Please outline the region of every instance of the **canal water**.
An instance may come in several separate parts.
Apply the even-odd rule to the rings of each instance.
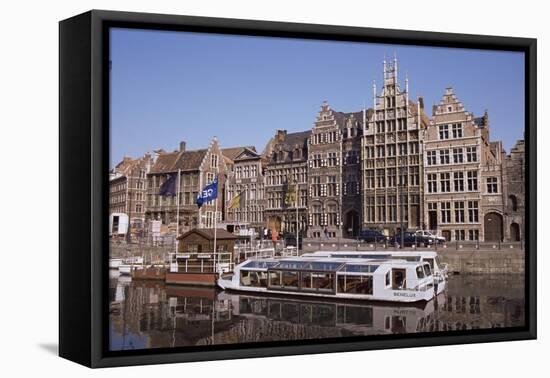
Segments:
[[[422,305],[386,305],[378,303],[345,303],[332,301],[308,300],[277,296],[259,296],[228,293],[210,288],[196,288],[166,285],[160,281],[132,281],[128,276],[110,277],[110,350],[118,350],[224,344],[287,340],[297,340],[372,335],[479,329],[524,326],[524,275],[456,275],[449,278],[448,289],[435,300]]]

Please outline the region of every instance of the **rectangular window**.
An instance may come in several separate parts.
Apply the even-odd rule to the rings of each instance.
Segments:
[[[346,293],[350,294],[354,294],[373,295],[373,276],[349,275],[338,275],[338,292]]]
[[[498,193],[498,181],[497,177],[488,177],[487,180],[487,193],[493,193],[491,194]]]
[[[453,124],[452,127],[452,134],[453,138],[462,138],[463,134],[462,125],[460,124]]]
[[[477,171],[468,171],[467,174],[468,187],[468,191],[477,191],[478,189],[478,178]]]
[[[395,144],[391,144],[387,146],[387,150],[389,158],[390,157],[392,157],[396,155],[396,146]]]
[[[397,179],[396,168],[389,168],[388,171],[388,187],[395,187],[397,182]]]
[[[418,166],[417,166],[410,167],[409,173],[410,179],[410,185],[413,186],[418,186],[419,184],[419,168]]]
[[[405,143],[400,143],[399,146],[399,154],[400,156],[404,156],[407,155],[407,144]]]
[[[388,221],[393,222],[397,221],[397,197],[395,196],[388,196],[388,203],[389,217]]]
[[[428,193],[436,193],[437,191],[437,174],[428,174],[427,177],[427,189]]]
[[[441,205],[441,223],[450,223],[451,221],[451,203],[449,202],[442,202]]]
[[[212,156],[211,154],[211,168],[217,168],[218,166],[218,155],[213,154]]]
[[[469,236],[469,240],[475,241],[479,240],[479,230],[469,230],[468,234]]]
[[[427,151],[427,165],[435,165],[437,164],[436,157],[436,151]]]
[[[450,151],[447,149],[443,150],[440,150],[440,164],[450,164]]]
[[[367,221],[372,222],[374,222],[375,218],[375,197],[370,196],[372,197],[367,197],[366,202],[366,217]]]
[[[451,190],[450,177],[450,173],[446,172],[447,173],[441,173],[440,176],[440,191],[443,192],[450,192]]]
[[[455,215],[455,223],[464,223],[465,219],[464,203],[463,201],[459,201],[454,203]]]
[[[442,140],[449,139],[449,129],[448,125],[440,125],[439,128],[439,139]]]
[[[454,191],[456,192],[460,192],[464,191],[464,173],[462,172],[454,172]]]
[[[468,212],[469,222],[472,223],[478,223],[479,221],[479,205],[478,201],[468,201]]]
[[[455,230],[455,240],[460,241],[466,240],[465,239],[465,230]]]
[[[463,149],[461,148],[453,148],[453,162],[454,164],[458,164],[463,163]]]
[[[376,171],[377,179],[377,187],[380,188],[384,188],[385,186],[385,173],[384,169],[379,169]]]
[[[385,202],[385,197],[383,196],[378,196],[377,199],[377,220],[380,221],[386,221]]]
[[[467,162],[477,162],[477,147],[475,146],[471,146],[473,147],[468,147],[466,148]]]
[[[374,177],[374,170],[367,170],[366,173],[366,188],[374,188],[375,184]]]

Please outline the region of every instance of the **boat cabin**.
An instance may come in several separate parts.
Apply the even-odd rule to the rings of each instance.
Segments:
[[[431,299],[430,295],[415,295],[415,291],[433,291],[433,277],[430,265],[424,262],[411,262],[403,260],[391,259],[378,260],[374,259],[361,261],[357,259],[333,258],[328,259],[300,257],[292,259],[262,259],[250,260],[237,266],[231,281],[225,280],[218,281],[223,288],[250,291],[285,292],[303,295],[334,296],[353,299],[360,299],[391,300],[395,297],[401,296],[405,298],[418,300],[427,298]],[[394,296],[393,292],[398,290],[399,294]]]

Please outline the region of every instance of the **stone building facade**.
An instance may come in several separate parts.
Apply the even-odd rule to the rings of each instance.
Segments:
[[[500,143],[492,143],[489,139],[489,126],[488,115],[476,118],[466,110],[451,88],[447,88],[440,102],[433,107],[433,116],[424,138],[424,191],[425,195],[424,214],[427,229],[437,231],[449,241],[493,241],[502,240],[502,218],[503,214],[502,193],[502,147]]]
[[[307,179],[309,184],[308,199],[308,237],[339,237],[356,235],[360,227],[359,214],[358,210],[361,204],[359,187],[360,177],[360,139],[362,131],[362,113],[344,113],[333,111],[325,101],[322,106],[308,140],[308,175]]]
[[[509,155],[504,159],[504,168],[505,172],[504,179],[505,198],[506,202],[505,211],[505,231],[510,241],[521,241],[525,239],[525,182],[526,178],[525,173],[525,141],[519,140],[511,150]]]
[[[199,209],[195,202],[200,190],[209,183],[218,175],[218,221],[222,220],[223,204],[223,190],[225,183],[227,167],[222,150],[219,145],[217,138],[214,138],[206,149],[192,150],[185,150],[185,143],[181,143],[178,151],[160,154],[147,177],[147,202],[146,219],[161,220],[164,225],[172,225],[175,229],[177,214],[179,210],[179,232],[185,232],[193,228],[212,228],[214,223],[215,200],[205,204]],[[158,194],[161,186],[171,175],[177,175],[180,171],[179,191],[179,208],[177,197],[162,196]]]
[[[109,188],[110,193],[109,198],[109,214],[118,213],[123,213],[128,215],[131,231],[138,232],[143,229],[146,209],[146,193],[147,183],[146,176],[154,162],[153,155],[148,153],[137,159],[133,159],[129,157],[124,157],[122,161],[115,166],[110,173]]]
[[[242,149],[240,153],[233,159],[232,169],[228,174],[225,190],[225,220],[228,222],[238,222],[247,223],[259,233],[265,226],[265,220],[264,216],[265,208],[265,180],[264,175],[265,161],[263,157],[257,153],[254,147],[247,147]]]
[[[271,138],[262,154],[266,158],[265,177],[265,211],[264,215],[267,228],[278,233],[289,233],[296,234],[296,224],[302,238],[308,226],[307,218],[308,184],[307,178],[308,168],[308,141],[311,131],[289,133],[285,130],[278,130],[275,136]]]
[[[418,229],[424,225],[424,215],[422,210],[423,198],[423,180],[422,147],[423,135],[429,121],[424,112],[421,98],[417,104],[409,99],[408,79],[405,80],[405,89],[401,90],[398,81],[398,64],[395,58],[392,63],[383,62],[383,73],[384,79],[381,93],[377,94],[376,85],[373,86],[374,107],[363,132],[361,154],[363,220],[362,221],[363,228],[378,229],[390,235],[396,233],[403,223],[403,229]]]

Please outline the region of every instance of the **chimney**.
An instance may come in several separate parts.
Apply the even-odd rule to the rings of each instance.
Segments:
[[[179,144],[179,151],[181,152],[185,152],[186,147],[186,143],[185,141],[181,141]]]
[[[276,139],[280,142],[284,141],[285,137],[287,133],[287,131],[285,130],[277,130]]]
[[[421,95],[418,99],[419,105],[421,110],[424,110],[424,99]]]

